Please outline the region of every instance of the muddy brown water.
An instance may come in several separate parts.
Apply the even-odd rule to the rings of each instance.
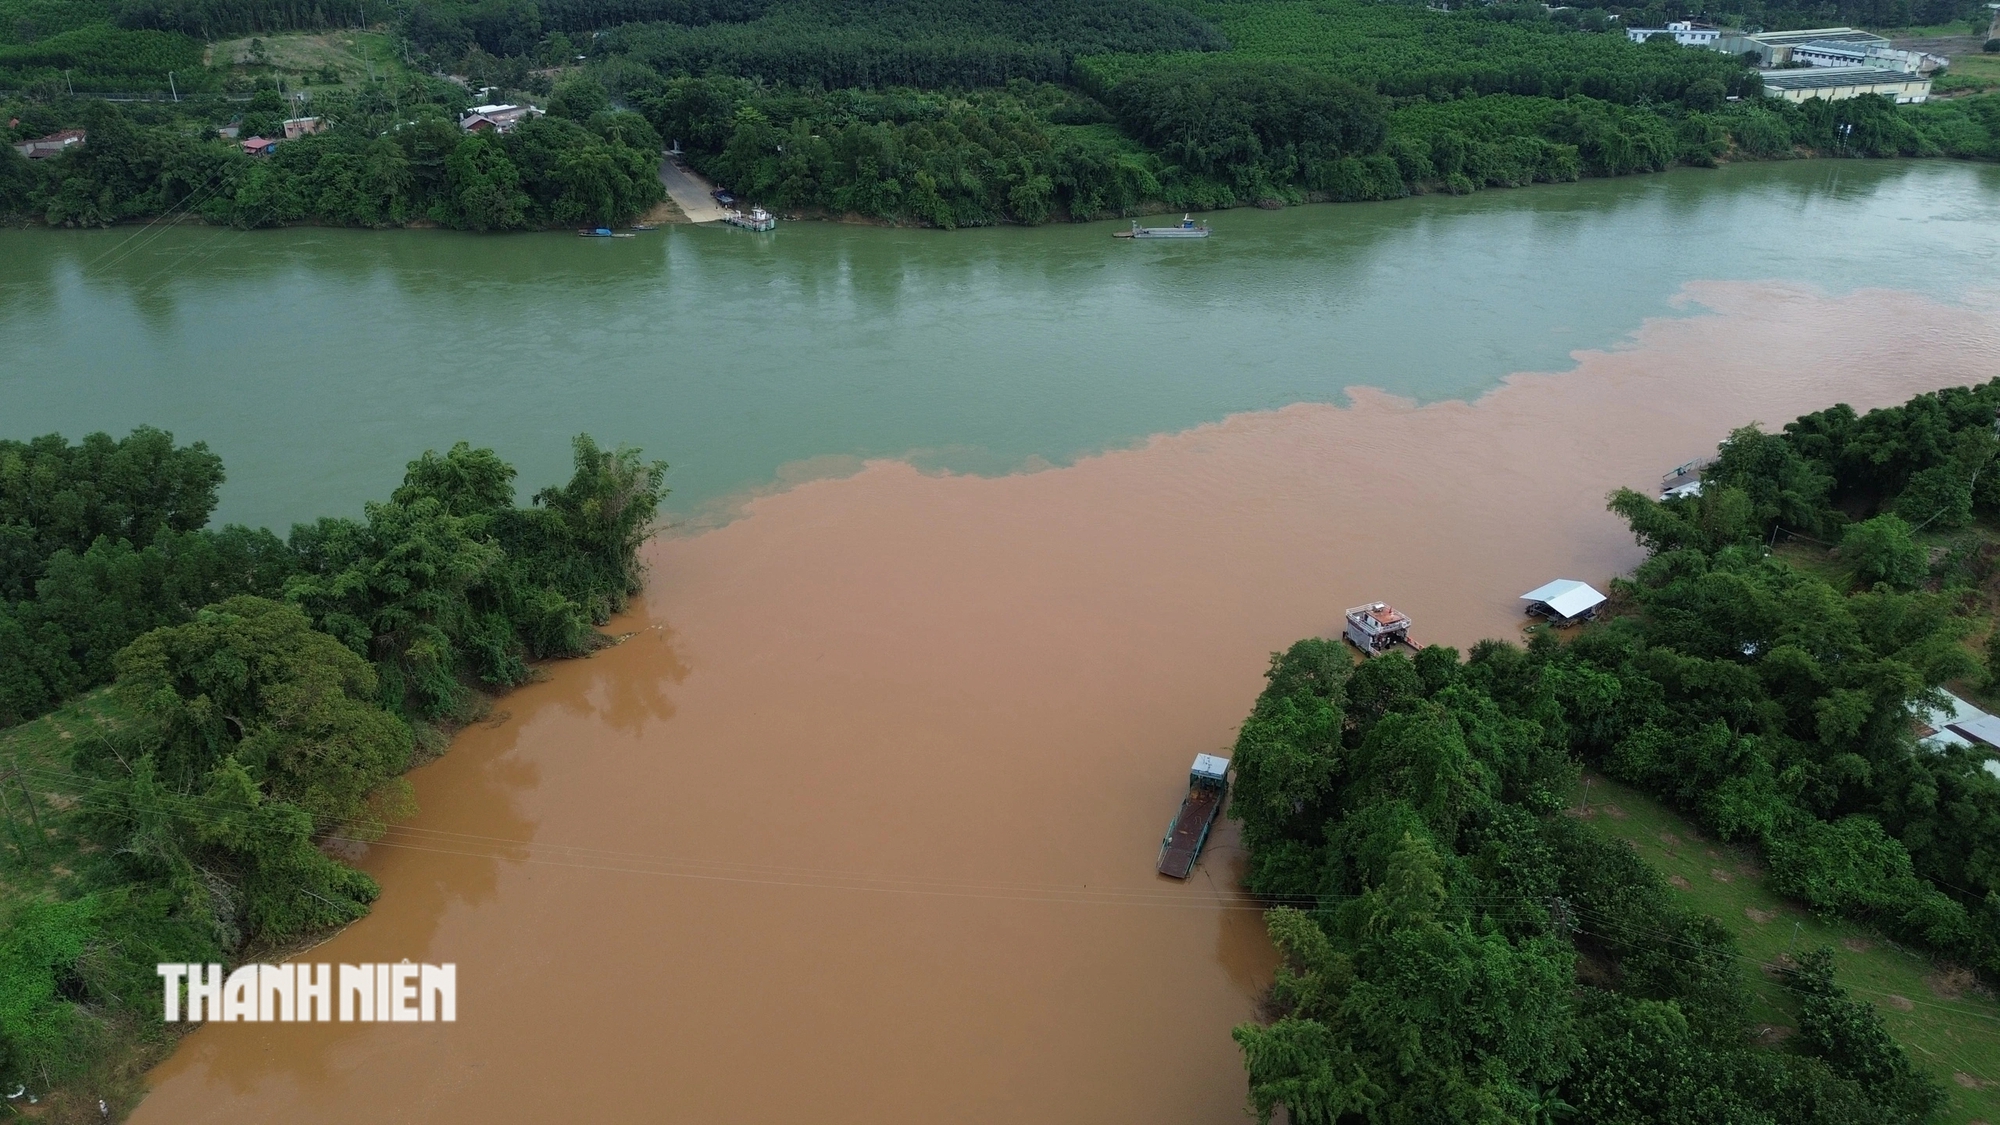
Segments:
[[[456,1024],[210,1025],[157,1070],[135,1122],[1226,1122],[1243,1120],[1244,1080],[1229,1028],[1251,1016],[1275,964],[1254,906],[1232,890],[1243,856],[1226,824],[1186,885],[1152,874],[1191,756],[1228,747],[1272,649],[1335,627],[1344,606],[1386,598],[1413,616],[1417,640],[1458,645],[1519,632],[1518,593],[1557,576],[1603,582],[1640,556],[1603,501],[1616,485],[1647,486],[1745,421],[1777,422],[1835,401],[1879,406],[1928,388],[2000,376],[2000,305],[1869,290],[1835,298],[1784,286],[1712,283],[1689,289],[1713,313],[1649,322],[1624,349],[1579,354],[1573,372],[1517,376],[1475,402],[1422,406],[1359,390],[1350,407],[1302,406],[1236,417],[1064,467],[995,478],[928,474],[891,460],[754,499],[725,527],[652,541],[648,592],[618,628],[632,639],[505,698],[496,721],[464,731],[445,758],[413,775],[422,813],[365,855],[385,892],[371,915],[307,956],[311,961],[450,960],[460,967]]]

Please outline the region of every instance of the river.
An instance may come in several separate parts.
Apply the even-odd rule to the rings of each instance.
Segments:
[[[318,961],[455,961],[460,1020],[450,1025],[216,1025],[194,1033],[158,1071],[134,1121],[1217,1122],[1242,1120],[1243,1079],[1228,1028],[1250,1017],[1274,966],[1255,908],[1231,890],[1243,856],[1227,827],[1186,885],[1151,873],[1193,754],[1227,747],[1271,650],[1333,627],[1343,606],[1387,597],[1414,616],[1418,640],[1462,645],[1519,629],[1516,594],[1557,575],[1603,581],[1638,558],[1602,498],[1706,449],[1728,428],[1846,400],[1865,407],[2000,373],[1999,170],[1940,164],[1797,164],[1378,205],[1225,213],[1205,246],[1113,243],[1105,226],[943,234],[793,224],[762,241],[707,229],[612,241],[329,232],[4,235],[6,434],[157,422],[221,450],[232,468],[224,515],[273,522],[347,509],[390,488],[402,459],[460,436],[499,447],[534,484],[557,478],[570,431],[639,444],[675,463],[677,526],[647,546],[653,577],[608,651],[552,667],[413,777],[422,812],[361,857],[385,888],[372,914],[311,954]],[[150,279],[132,257],[190,263]]]
[[[673,228],[628,240],[303,229],[251,232],[196,228],[0,232],[0,395],[5,436],[158,425],[218,450],[231,472],[218,519],[279,528],[386,495],[412,456],[463,439],[496,448],[535,488],[565,477],[569,434],[636,444],[672,462],[673,510],[686,519],[781,480],[844,471],[866,456],[986,473],[1057,462],[1251,410],[1343,400],[1346,387],[1366,384],[1426,402],[1480,394],[1510,372],[1565,368],[1571,350],[1615,345],[1696,280],[1790,279],[1836,293],[1881,286],[1955,299],[1964,286],[2000,277],[2000,168],[1989,165],[1812,161],[1753,165],[1367,205],[1233,211],[1211,216],[1218,235],[1202,244],[1133,244],[1107,237],[1117,224],[943,232],[792,223],[769,238],[721,228]]]

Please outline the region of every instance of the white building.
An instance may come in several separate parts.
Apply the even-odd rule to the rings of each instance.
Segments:
[[[1793,61],[1793,51],[1800,44],[1840,44],[1845,46],[1865,48],[1890,48],[1890,41],[1876,34],[1847,27],[1831,27],[1796,31],[1751,33],[1731,31],[1719,36],[1713,45],[1714,49],[1732,54],[1757,54],[1756,66],[1770,68],[1782,67]]]
[[[543,115],[543,111],[531,105],[520,106],[509,104],[490,104],[472,107],[459,121],[461,128],[468,132],[491,130],[497,133],[509,132],[523,121]]]
[[[1678,45],[1707,48],[1712,47],[1721,33],[1719,28],[1697,25],[1690,21],[1671,21],[1663,28],[1627,28],[1626,32],[1628,39],[1636,43],[1642,43],[1654,36],[1671,35]]]
[[[1926,76],[1869,66],[1815,67],[1760,71],[1766,96],[1797,102],[1814,99],[1839,100],[1869,95],[1887,96],[1899,104],[1921,103],[1927,100],[1932,80]]]
[[[1928,74],[1947,65],[1950,61],[1942,56],[1878,45],[1843,42],[1814,41],[1793,46],[1790,53],[1791,62],[1820,67],[1841,67],[1870,66],[1899,72]]]

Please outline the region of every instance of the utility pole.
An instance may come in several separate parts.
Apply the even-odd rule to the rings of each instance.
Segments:
[[[177,88],[174,82],[174,72],[169,70],[170,90],[173,96],[173,100],[177,103],[178,101]]]
[[[29,854],[18,827],[12,816],[11,804],[6,797],[6,782],[19,780],[19,768],[17,766],[0,777],[0,815],[4,815],[7,822],[8,832],[14,842],[23,864],[29,862]],[[33,821],[37,836],[41,834],[38,814],[34,808],[32,792],[27,789],[24,780],[21,787],[27,796],[30,816]]]

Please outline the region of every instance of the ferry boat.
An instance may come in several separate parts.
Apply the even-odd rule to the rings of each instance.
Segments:
[[[1122,237],[1138,239],[1157,238],[1207,238],[1212,231],[1206,223],[1197,224],[1188,214],[1184,214],[1183,220],[1178,226],[1168,227],[1143,227],[1135,219],[1129,232],[1115,232],[1114,237]]]
[[[761,207],[754,207],[747,214],[733,209],[725,212],[723,221],[733,226],[753,231],[761,232],[774,230],[777,223],[775,216]]]

